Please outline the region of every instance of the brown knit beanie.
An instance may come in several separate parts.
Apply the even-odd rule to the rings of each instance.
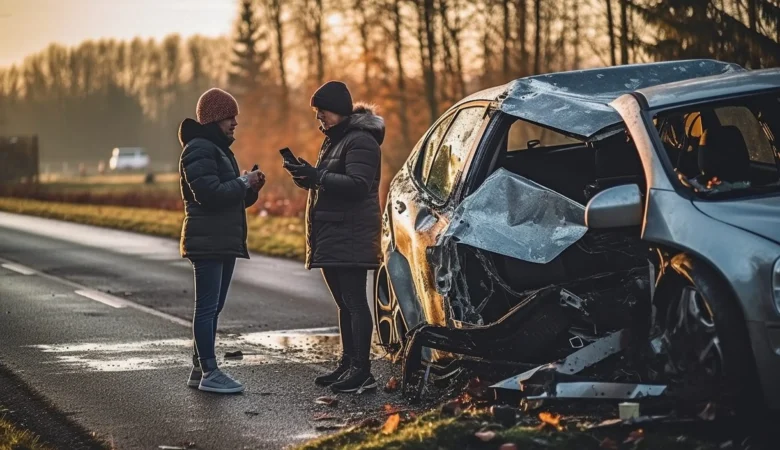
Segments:
[[[199,123],[203,125],[219,121],[239,115],[239,110],[237,101],[232,95],[225,91],[217,88],[212,88],[203,93],[198,100],[196,110],[196,116]]]

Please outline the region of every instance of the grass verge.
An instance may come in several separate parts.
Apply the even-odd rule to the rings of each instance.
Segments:
[[[16,198],[0,197],[0,211],[50,218],[91,225],[178,239],[180,235],[183,213],[163,210],[116,206],[90,205],[50,202]],[[298,218],[268,217],[248,217],[248,246],[251,251],[268,256],[281,257],[302,260],[305,255],[304,228],[303,220]]]
[[[0,450],[49,450],[50,448],[39,443],[39,438],[29,431],[18,428],[1,416],[0,417]]]
[[[355,450],[390,449],[429,450],[486,450],[511,449],[534,450],[578,450],[629,449],[634,450],[653,449],[676,450],[713,450],[721,448],[719,443],[708,443],[672,433],[617,430],[594,432],[571,430],[558,431],[552,428],[541,428],[537,426],[517,426],[510,428],[503,428],[496,424],[492,424],[489,416],[485,413],[465,414],[458,417],[444,417],[437,411],[432,411],[401,425],[396,429],[385,433],[382,426],[367,426],[350,429],[303,444],[297,450],[319,450],[332,449]]]

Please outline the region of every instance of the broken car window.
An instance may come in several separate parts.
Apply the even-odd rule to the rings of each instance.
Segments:
[[[428,178],[433,160],[442,138],[450,123],[453,117],[451,114],[450,116],[441,121],[431,133],[422,152],[422,165],[419,173],[420,179],[425,182]]]
[[[507,151],[512,152],[537,147],[547,147],[574,144],[578,144],[582,142],[546,128],[527,122],[520,120],[516,120],[511,126],[508,133]]]
[[[780,106],[773,96],[754,96],[731,101],[727,103],[714,103],[696,106],[696,110],[677,110],[662,113],[656,116],[656,125],[662,142],[679,180],[683,185],[704,197],[720,196],[728,192],[730,197],[753,193],[780,190],[780,171],[778,167],[776,144],[774,138],[780,125]]]
[[[760,123],[750,110],[742,106],[728,106],[721,108],[717,108],[715,112],[721,125],[724,126],[734,126],[739,129],[747,144],[751,161],[775,165],[775,160],[774,153],[771,144],[768,140]]]
[[[459,111],[442,141],[430,165],[427,176],[423,180],[431,194],[442,200],[447,200],[455,184],[458,174],[463,168],[467,159],[469,151],[477,136],[484,116],[485,107],[469,107]]]

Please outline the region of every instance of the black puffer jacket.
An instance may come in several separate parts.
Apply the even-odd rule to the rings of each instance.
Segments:
[[[344,121],[325,132],[326,137],[322,145],[316,166],[320,171],[327,170],[318,190],[310,190],[306,216],[307,253],[306,268],[350,267],[372,269],[379,267],[381,217],[378,194],[381,170],[381,159],[380,146],[383,141],[385,131],[384,120],[365,105],[357,105],[353,113]]]
[[[245,209],[256,202],[258,194],[251,189],[247,189],[239,178],[240,174],[237,162],[229,146],[231,142],[219,129],[216,124],[201,125],[192,119],[185,119],[180,126],[179,138],[183,148],[179,163],[180,183],[185,210],[185,216],[181,231],[180,250],[182,257],[196,259],[229,256],[249,258],[246,244],[247,226]]]

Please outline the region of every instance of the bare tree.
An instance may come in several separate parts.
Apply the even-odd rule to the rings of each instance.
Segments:
[[[298,17],[302,25],[301,29],[303,40],[306,46],[309,67],[309,71],[314,74],[317,85],[323,84],[325,75],[323,41],[323,19],[324,13],[323,0],[302,0],[299,4],[297,12]]]
[[[279,80],[282,92],[282,101],[285,106],[289,104],[289,92],[287,76],[285,65],[284,26],[282,18],[282,0],[264,0],[264,4],[267,16],[271,26],[274,37],[276,58],[276,63],[279,74]]]
[[[534,60],[533,73],[538,75],[541,71],[540,64],[541,60],[540,56],[541,50],[541,0],[535,0],[535,6],[534,4],[535,14],[535,38],[534,46],[535,44]]]
[[[572,11],[574,23],[573,26],[573,32],[574,36],[573,43],[573,49],[574,53],[573,60],[573,69],[579,69],[581,64],[580,54],[580,50],[581,42],[580,25],[579,2],[578,0],[574,0],[572,3]]]
[[[558,58],[553,54],[552,47],[553,39],[551,27],[553,20],[553,4],[547,3],[544,9],[543,21],[544,23],[544,52],[545,64],[544,71],[549,72],[554,66],[553,61]]]
[[[612,66],[617,65],[616,54],[616,48],[614,28],[614,23],[612,9],[612,0],[606,0],[607,17],[608,25],[608,31],[610,46],[610,59]]]
[[[354,9],[357,20],[357,27],[361,45],[363,68],[363,88],[365,94],[372,92],[371,86],[372,82],[370,71],[371,65],[370,66],[371,55],[369,29],[368,5],[366,0],[354,0]]]
[[[392,31],[393,33],[394,51],[396,64],[396,84],[398,92],[398,112],[404,146],[404,148],[411,148],[411,141],[408,117],[407,112],[406,76],[404,68],[404,58],[403,33],[402,28],[403,24],[403,20],[401,8],[403,0],[391,0],[390,8],[393,25]]]
[[[527,0],[516,0],[516,11],[518,19],[517,22],[517,37],[519,48],[519,62],[518,67],[521,71],[522,75],[527,75],[529,67],[527,43]]]
[[[748,27],[752,33],[757,33],[758,15],[758,9],[757,0],[747,0],[748,16]],[[754,43],[751,43],[750,48],[750,64],[752,69],[757,69],[761,67],[761,63],[760,54]]]
[[[629,63],[629,33],[627,12],[628,8],[628,4],[631,0],[620,0],[621,18],[621,64],[625,65]]]
[[[509,80],[511,71],[510,62],[510,43],[512,40],[510,28],[510,0],[501,0],[503,25],[502,32],[502,39],[503,43],[502,50],[502,69],[503,81],[505,82]]]
[[[431,124],[438,118],[438,105],[436,92],[436,81],[435,64],[437,52],[436,50],[437,46],[435,40],[435,17],[434,0],[422,0],[417,2],[418,18],[418,39],[420,48],[422,69],[425,88],[425,95],[429,108]]]
[[[454,78],[454,82],[452,82],[450,87],[454,92],[454,96],[459,98],[465,96],[465,84],[462,60],[462,42],[461,33],[463,29],[462,21],[463,7],[462,0],[452,0],[452,4],[453,8],[449,8],[449,4],[448,0],[439,0],[439,5],[442,24],[443,39],[442,44],[445,54],[445,66],[450,78]]]

